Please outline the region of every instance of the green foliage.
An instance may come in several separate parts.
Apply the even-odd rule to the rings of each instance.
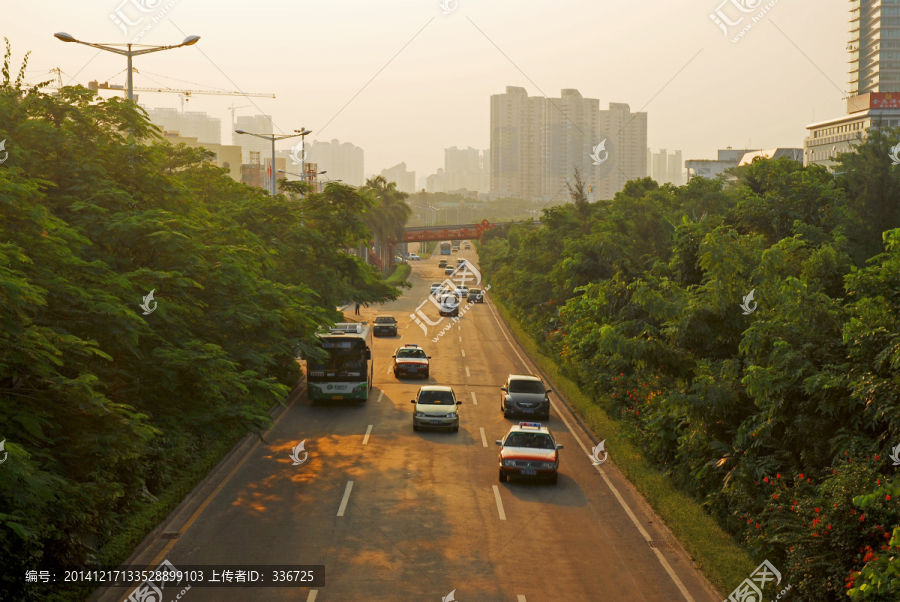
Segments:
[[[312,349],[316,327],[341,318],[334,308],[352,300],[374,303],[397,298],[401,292],[367,264],[343,251],[371,238],[368,223],[390,224],[395,230],[402,213],[393,209],[388,217],[371,196],[333,182],[320,195],[297,189],[276,197],[230,180],[225,170],[209,165],[206,151],[163,143],[143,112],[131,101],[99,99],[83,87],[66,87],[53,97],[11,79],[8,46],[0,86],[0,136],[10,154],[0,169],[0,435],[10,456],[0,471],[0,548],[8,551],[0,577],[0,599],[29,599],[15,584],[28,567],[56,568],[104,559],[122,560],[145,532],[197,478],[198,459],[215,463],[220,445],[248,431],[261,432],[271,423],[267,409],[282,401],[300,376],[297,351]],[[141,312],[141,301],[152,289],[156,305],[151,314]],[[144,486],[162,502],[150,502],[142,495]]]
[[[846,170],[836,177],[818,166],[805,167],[786,159],[760,160],[732,171],[733,183],[696,178],[683,187],[659,187],[650,179],[629,182],[612,201],[590,204],[578,202],[544,211],[541,228],[502,228],[488,232],[479,246],[480,261],[494,293],[547,354],[595,405],[613,418],[637,449],[685,493],[702,503],[708,513],[754,556],[774,562],[803,599],[844,600],[853,574],[860,592],[893,600],[900,596],[894,560],[866,558],[866,549],[880,550],[900,520],[896,497],[879,489],[894,471],[884,460],[887,444],[900,442],[900,215],[894,185],[900,168],[891,167],[885,148],[897,142],[874,131],[858,154],[841,156]],[[882,498],[861,518],[852,500]],[[753,289],[757,308],[746,316],[739,306]],[[584,201],[574,185],[573,200]]]

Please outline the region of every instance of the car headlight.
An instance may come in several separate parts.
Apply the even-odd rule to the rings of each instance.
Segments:
[[[503,460],[503,465],[507,467],[513,467],[514,465],[514,461],[512,460]]]
[[[426,415],[424,412],[415,412],[415,417],[423,418],[427,416]]]
[[[458,418],[458,414],[456,413],[446,414],[446,418]]]

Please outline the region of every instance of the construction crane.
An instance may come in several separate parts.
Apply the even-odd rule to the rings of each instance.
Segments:
[[[136,86],[132,89],[136,91],[166,93],[177,93],[188,99],[193,94],[208,95],[238,96],[276,98],[275,94],[265,93],[246,93],[234,91],[199,90],[179,89],[159,87],[140,87]],[[95,81],[89,83],[89,87],[94,90],[102,90],[125,91],[125,87],[121,85],[111,84],[105,82],[101,84]]]
[[[228,108],[231,112],[231,121],[232,125],[231,129],[232,143],[234,146],[235,142],[235,128],[236,130],[235,121],[235,111],[244,108],[248,108],[252,105],[246,105],[237,107],[233,104]]]

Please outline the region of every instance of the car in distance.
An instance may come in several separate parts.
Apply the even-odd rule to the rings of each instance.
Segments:
[[[555,485],[558,479],[559,457],[558,450],[564,447],[557,443],[547,427],[543,427],[540,423],[521,422],[517,425],[512,426],[504,438],[495,442],[500,447],[499,458],[499,482],[505,482],[511,477],[525,477],[548,480]]]
[[[448,264],[447,260],[443,259],[441,259],[438,264],[438,267],[441,268],[446,268]]]
[[[463,298],[467,298],[469,291],[468,287],[464,285],[460,285],[456,287],[454,292],[458,295]]]
[[[459,314],[460,297],[454,292],[444,292],[439,297],[439,304],[440,302],[439,312],[440,316],[458,316]]]
[[[416,405],[413,415],[413,430],[418,431],[424,428],[450,428],[457,433],[459,429],[459,412],[458,407],[462,402],[458,401],[451,387],[434,385],[427,385],[420,388],[416,398],[410,402]]]
[[[483,293],[481,289],[473,288],[469,289],[467,298],[470,303],[483,303],[484,301]]]
[[[469,243],[465,243],[464,248],[467,250],[471,249],[471,245]]]
[[[394,361],[393,369],[394,377],[399,378],[402,376],[422,376],[427,379],[429,377],[430,357],[426,355],[425,351],[415,344],[407,344],[402,347],[397,349],[392,357]]]
[[[377,336],[381,335],[390,336],[397,336],[398,333],[397,328],[397,322],[395,318],[391,316],[377,316],[374,323],[373,335]]]
[[[528,375],[511,375],[501,389],[501,409],[505,417],[515,414],[539,416],[545,420],[550,418],[550,402],[548,394],[553,390],[547,389],[539,378]]]
[[[439,282],[434,282],[431,284],[430,291],[430,295],[434,295],[441,291],[443,286],[443,283]]]
[[[408,255],[408,259],[416,261],[420,260],[420,256],[418,254],[412,253]]]
[[[448,266],[445,270],[445,275],[453,275],[456,270],[453,268]]]

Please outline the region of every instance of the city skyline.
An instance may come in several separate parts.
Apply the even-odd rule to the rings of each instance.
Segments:
[[[191,33],[202,37],[197,46],[136,58],[136,85],[155,85],[150,78],[174,87],[218,89],[276,94],[276,99],[194,96],[184,107],[222,120],[222,141],[230,141],[230,105],[250,105],[236,115],[272,114],[276,133],[306,127],[313,130],[306,142],[343,139],[366,150],[367,171],[375,173],[404,161],[419,174],[431,174],[443,161],[443,148],[489,147],[489,97],[512,85],[525,88],[531,96],[553,95],[566,88],[578,89],[585,98],[598,98],[602,107],[614,101],[650,114],[648,147],[682,149],[685,160],[712,156],[726,146],[764,148],[801,146],[807,124],[844,112],[843,91],[849,89],[847,63],[849,4],[843,0],[824,0],[813,13],[803,4],[779,3],[736,44],[709,19],[718,3],[705,0],[688,0],[677,5],[661,0],[648,0],[639,8],[623,5],[601,6],[580,0],[548,4],[531,0],[468,4],[462,0],[454,13],[442,16],[437,2],[375,4],[352,0],[336,5],[297,5],[276,0],[264,12],[204,0],[177,3],[140,41],[152,44],[175,44]],[[58,66],[64,72],[63,83],[97,80],[124,83],[125,59],[82,46],[64,45],[51,34],[64,30],[83,40],[108,43],[126,40],[110,18],[116,4],[98,0],[77,5],[52,0],[37,4],[19,3],[6,7],[4,33],[11,41],[15,69],[27,51],[32,51],[27,78],[31,84],[49,78],[48,71]],[[141,92],[140,103],[155,107],[181,107],[178,95]],[[291,65],[303,56],[316,63],[314,77],[290,78]],[[295,17],[318,24],[299,33],[291,24]],[[330,41],[338,30],[346,33],[346,42],[336,46]],[[242,27],[239,41],[232,35],[238,18]],[[565,44],[550,43],[564,35]],[[588,26],[571,28],[573,21]]]

